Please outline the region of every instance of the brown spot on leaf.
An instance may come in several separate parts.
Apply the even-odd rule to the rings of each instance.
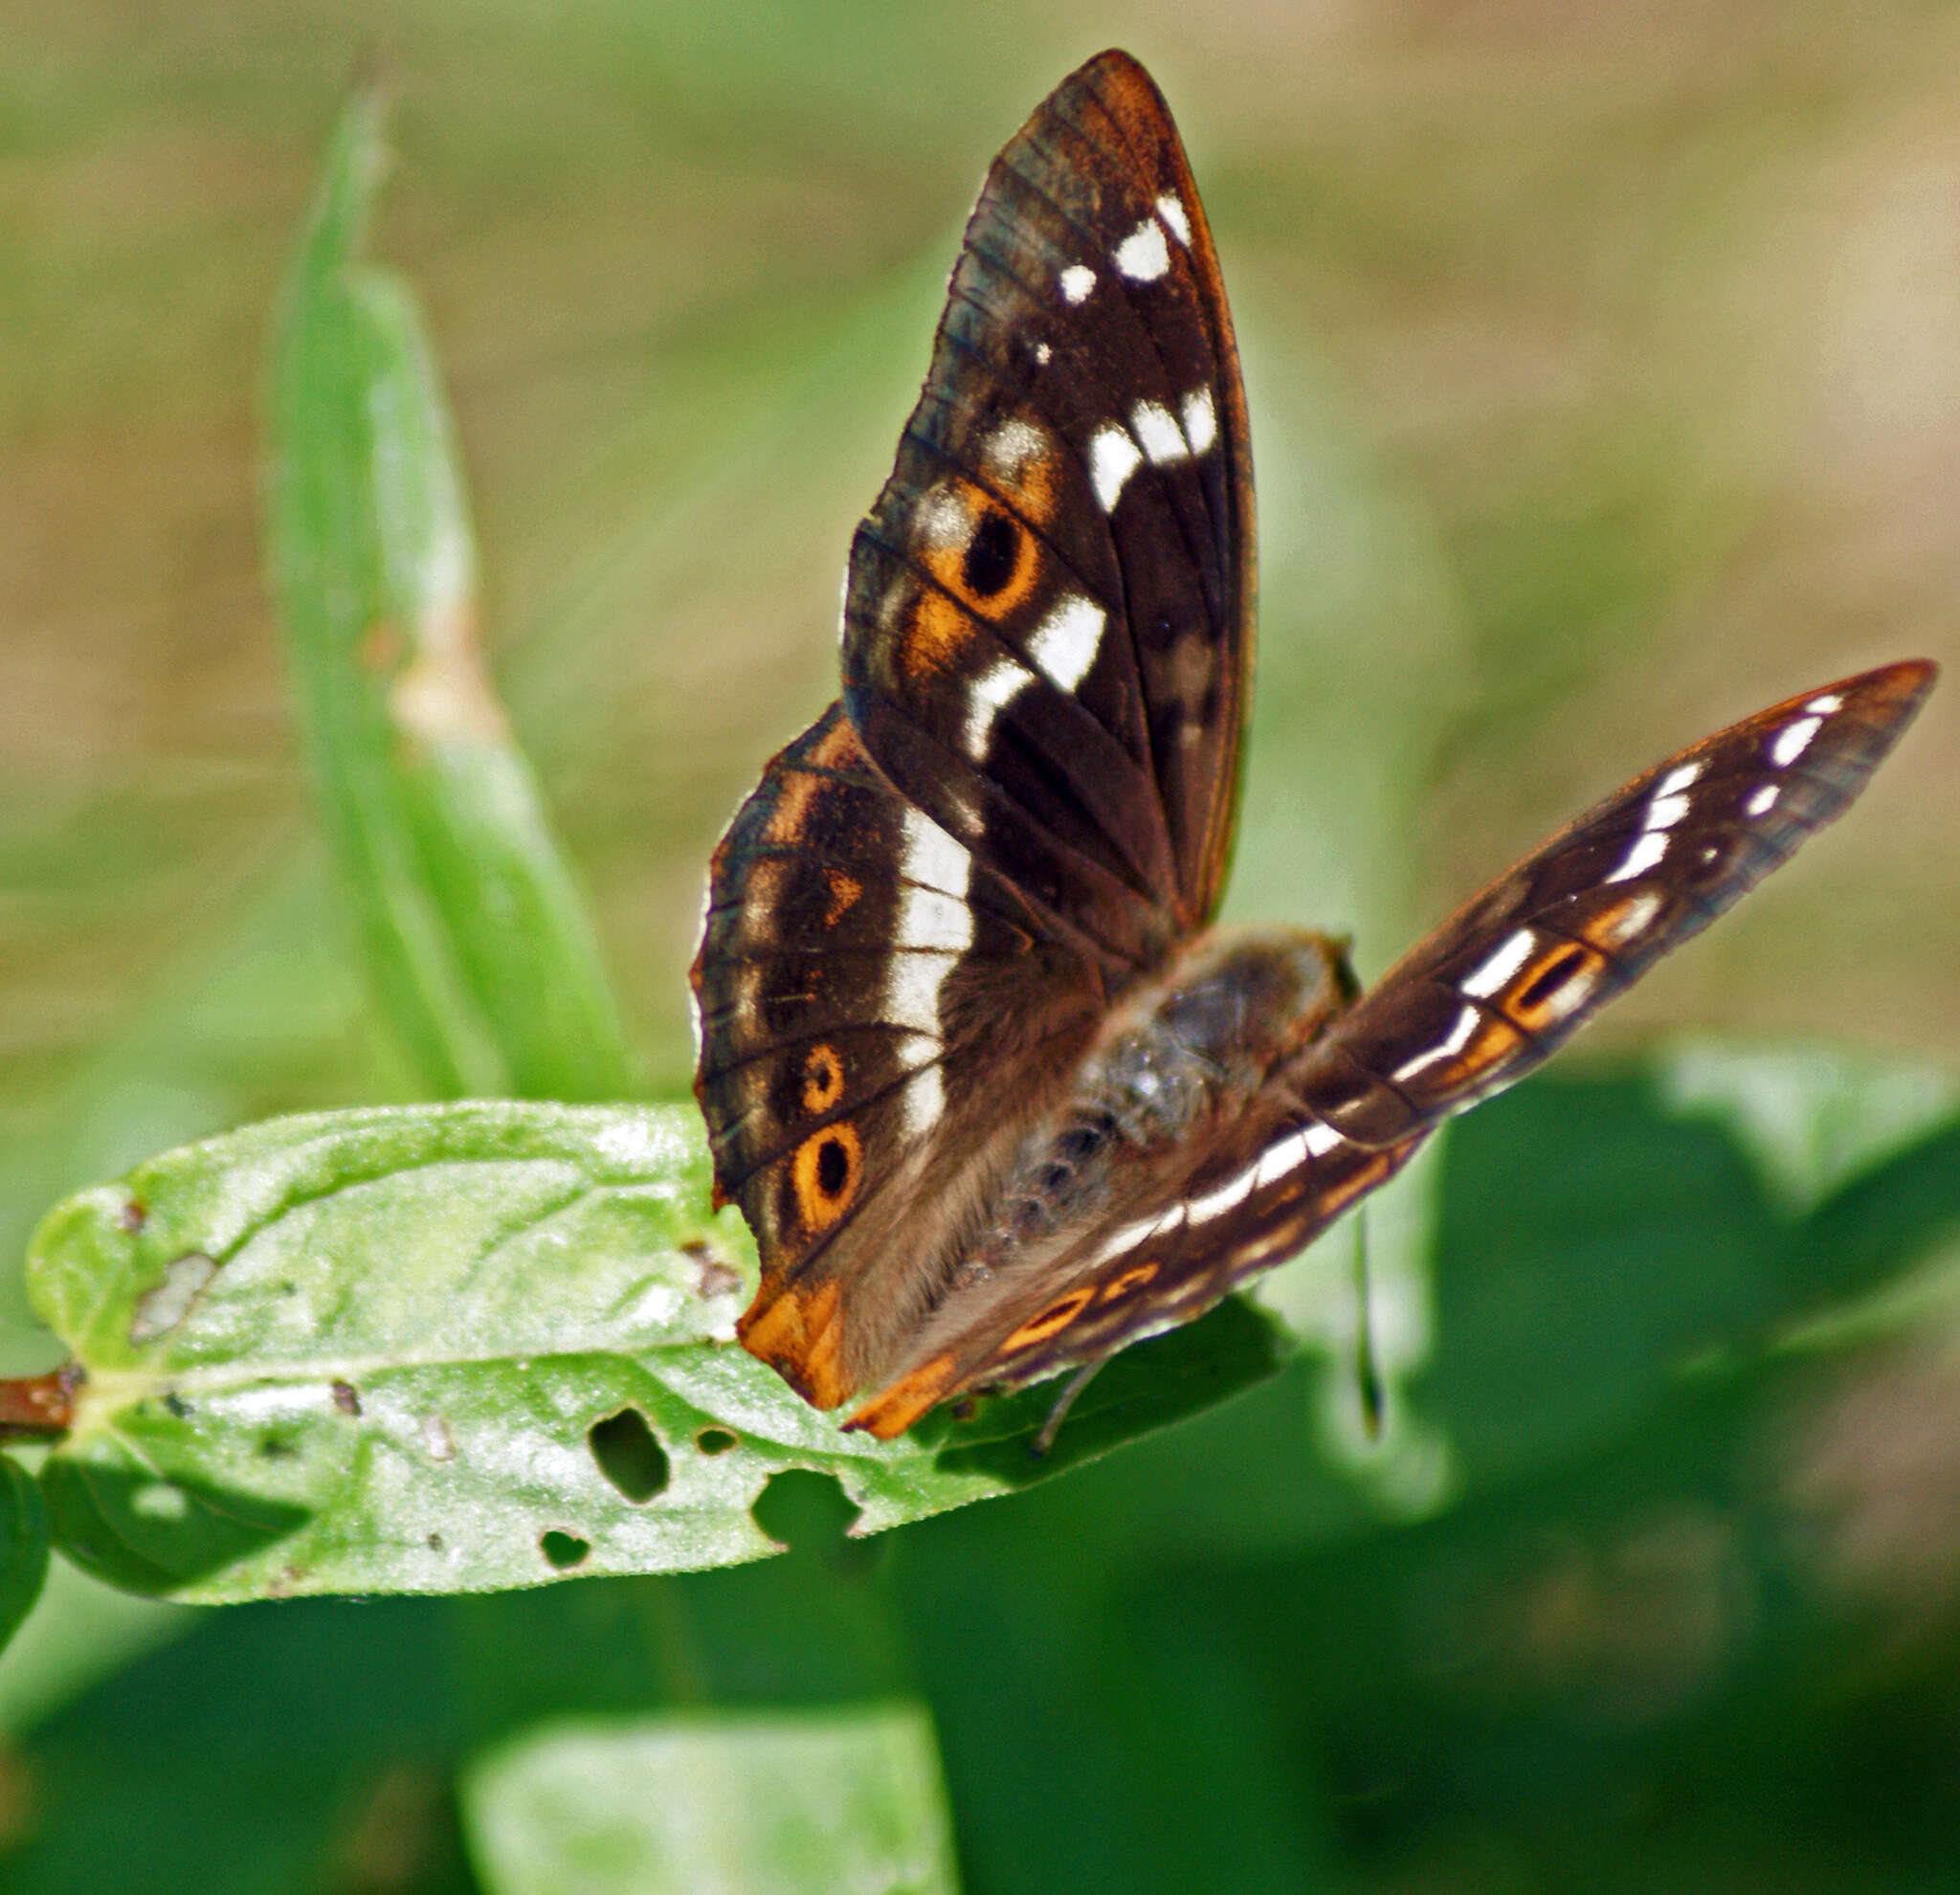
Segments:
[[[697,1292],[704,1301],[738,1292],[742,1282],[739,1272],[720,1258],[708,1243],[699,1238],[682,1243],[679,1249],[697,1264]]]

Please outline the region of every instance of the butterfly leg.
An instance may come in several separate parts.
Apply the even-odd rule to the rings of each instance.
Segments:
[[[1077,1371],[1070,1379],[1056,1403],[1030,1451],[1036,1459],[1046,1458],[1072,1405],[1103,1365],[1107,1357],[1100,1357]]]

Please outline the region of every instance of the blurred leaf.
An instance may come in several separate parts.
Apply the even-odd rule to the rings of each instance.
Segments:
[[[9,1648],[0,1674],[0,1732],[14,1741],[105,1677],[122,1669],[148,1649],[187,1633],[200,1618],[193,1611],[142,1598],[106,1587],[65,1559],[53,1561],[32,1614]]]
[[[48,1517],[33,1479],[11,1454],[0,1454],[0,1648],[11,1639],[41,1594],[48,1571],[50,1539]]]
[[[891,1706],[807,1712],[702,1714],[562,1724],[521,1739],[474,1766],[463,1781],[465,1818],[477,1865],[494,1895],[953,1895],[958,1884],[930,1716],[923,1706]]]
[[[1801,1106],[1832,1126],[1831,1139],[1808,1146],[1814,1188],[1833,1166],[1860,1161],[1867,1168],[1808,1215],[1795,1214],[1764,1175],[1756,1134],[1742,1132],[1731,1111],[1682,1113],[1681,1073],[1692,1070],[1700,1098],[1765,1100],[1777,1066],[1758,1050],[1695,1041],[1691,1066],[1666,1049],[1633,1066],[1546,1076],[1464,1117],[1454,1128],[1443,1170],[1437,1257],[1439,1349],[1420,1388],[1421,1409],[1448,1433],[1461,1480],[1476,1484],[1572,1461],[1639,1424],[1694,1361],[1750,1356],[1785,1329],[1889,1282],[1960,1225],[1960,1129],[1930,1112],[1915,1068],[1873,1060],[1839,1063],[1832,1089],[1808,1097],[1815,1070],[1783,1068],[1782,1125]]]
[[[29,1266],[35,1305],[86,1371],[70,1434],[42,1473],[59,1544],[91,1571],[129,1588],[207,1602],[320,1591],[456,1591],[725,1564],[777,1549],[749,1512],[770,1477],[792,1466],[835,1476],[867,1533],[1025,1483],[1272,1373],[1285,1348],[1272,1322],[1236,1305],[1134,1352],[1078,1406],[1046,1460],[1031,1456],[1052,1393],[984,1405],[966,1422],[941,1415],[893,1444],[843,1433],[733,1343],[733,1320],[755,1278],[750,1248],[735,1214],[708,1212],[708,1161],[694,1109],[479,1104],[359,1110],[275,1122],[175,1151],[55,1209],[37,1233]]]
[[[1759,1170],[1764,1182],[1781,1206],[1793,1213],[1808,1211],[1853,1179],[1912,1145],[1960,1111],[1960,1081],[1942,1069],[1830,1047],[1749,1047],[1700,1037],[1677,1042],[1655,1063],[1662,1100],[1683,1114],[1704,1114],[1723,1122]]]
[[[474,549],[448,414],[412,296],[392,276],[354,261],[383,159],[380,98],[364,89],[344,113],[282,311],[273,374],[272,564],[323,815],[354,900],[371,974],[387,1011],[434,1091],[576,1099],[619,1098],[631,1088],[624,1037],[576,882],[556,849],[531,772],[511,739],[477,644]]]

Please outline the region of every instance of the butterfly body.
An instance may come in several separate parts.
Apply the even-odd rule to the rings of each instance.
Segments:
[[[926,381],[889,480],[855,540],[844,601],[841,699],[771,762],[714,855],[707,923],[693,976],[702,1033],[697,1090],[709,1123],[719,1195],[739,1202],[759,1241],[764,1282],[739,1330],[744,1344],[821,1408],[872,1393],[851,1422],[888,1437],[958,1394],[1037,1380],[1200,1313],[1254,1273],[1286,1258],[1402,1165],[1437,1125],[1535,1066],[1653,960],[1704,925],[1854,797],[1930,688],[1932,666],[1911,660],[1840,681],[1738,723],[1641,774],[1530,855],[1359,993],[1340,944],[1305,931],[1210,935],[1229,856],[1253,644],[1251,450],[1230,320],[1205,217],[1167,107],[1134,60],[1107,53],[1066,79],[996,159],[968,230]]]

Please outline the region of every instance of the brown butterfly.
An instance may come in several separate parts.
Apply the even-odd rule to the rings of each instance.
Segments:
[[[948,1398],[1093,1366],[1131,1341],[1197,1316],[1254,1273],[1283,1260],[1404,1164],[1437,1123],[1526,1073],[1659,955],[1698,931],[1856,796],[1932,684],[1931,663],[1901,662],[1793,699],[1709,737],[1636,779],[1497,881],[1361,995],[1339,943],[1306,931],[1210,934],[1230,851],[1251,664],[1255,524],[1245,404],[1216,253],[1163,98],[1134,59],[1111,51],[1067,78],[995,160],[965,236],[925,384],[887,484],[854,541],[842,626],[843,697],[772,762],[714,855],[707,926],[692,975],[702,1034],[697,1090],[711,1131],[719,1198],[739,1202],[760,1244],[762,1286],[739,1327],[745,1345],[820,1408],[870,1393],[849,1424],[890,1438]]]

